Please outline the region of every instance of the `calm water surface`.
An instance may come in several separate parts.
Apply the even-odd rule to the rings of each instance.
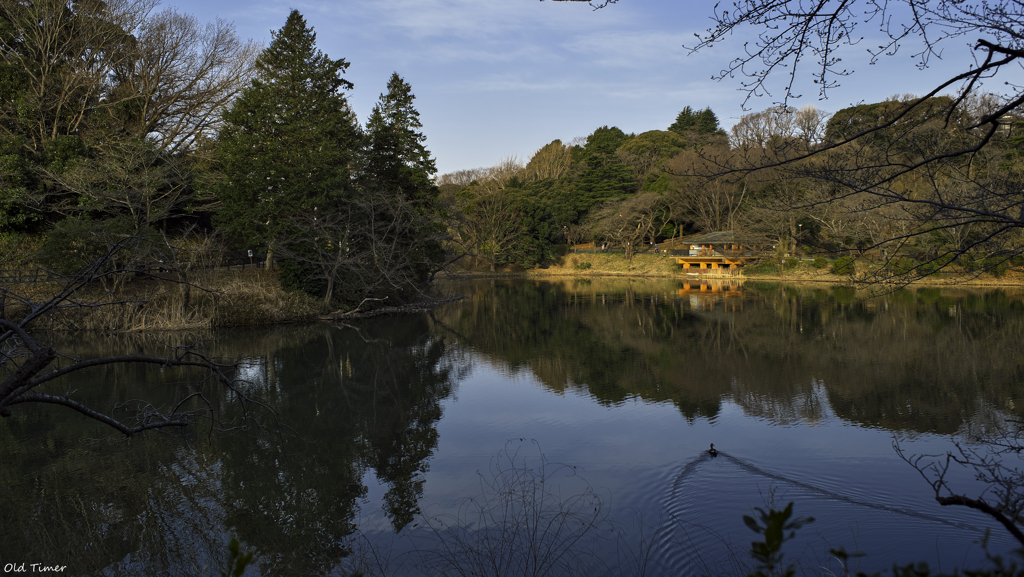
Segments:
[[[852,290],[607,279],[587,281],[475,281],[444,287],[469,298],[425,315],[330,324],[223,331],[210,334],[53,338],[55,344],[83,356],[150,350],[201,340],[213,355],[238,361],[246,392],[261,398],[281,422],[256,409],[265,427],[228,433],[202,423],[186,438],[156,433],[126,442],[62,409],[18,410],[1,424],[0,563],[67,564],[69,574],[216,574],[232,535],[257,551],[256,575],[342,574],[357,567],[371,574],[453,574],[487,558],[514,575],[529,533],[535,550],[547,553],[551,574],[746,574],[752,534],[741,519],[754,508],[793,502],[797,516],[814,516],[785,551],[806,575],[840,571],[830,547],[864,552],[854,567],[872,571],[923,560],[946,571],[986,563],[979,541],[991,528],[990,553],[1006,554],[1014,543],[981,513],[937,505],[928,483],[894,451],[894,442],[908,454],[941,454],[978,431],[998,430],[1008,418],[1020,418],[1024,392],[1024,294],[918,289],[870,299]],[[142,398],[159,401],[183,397],[194,374],[109,367],[67,383],[100,407]],[[205,393],[225,423],[239,417],[237,405],[211,385]],[[955,485],[974,496],[982,490],[967,473],[955,471]],[[709,442],[722,452],[716,459],[706,455]]]

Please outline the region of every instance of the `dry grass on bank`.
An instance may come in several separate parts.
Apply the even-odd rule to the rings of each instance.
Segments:
[[[524,269],[514,265],[498,267],[496,271],[491,272],[488,264],[481,259],[465,258],[458,262],[451,272],[457,276],[570,276],[579,277],[600,275],[646,277],[671,277],[679,275],[679,269],[673,256],[663,255],[637,254],[632,261],[627,261],[622,254],[606,253],[574,253],[570,252],[554,261],[531,269]]]
[[[456,275],[479,276],[575,277],[614,276],[680,278],[693,278],[681,270],[674,256],[667,255],[641,254],[635,255],[632,261],[627,261],[622,254],[610,253],[574,253],[570,252],[551,263],[529,269],[512,266],[500,267],[494,272],[490,272],[488,265],[480,260],[467,260],[462,267],[454,271]],[[717,279],[725,278],[803,283],[819,283],[848,285],[867,281],[869,274],[877,264],[869,261],[857,261],[854,274],[837,275],[833,273],[830,265],[815,269],[811,260],[801,260],[798,264],[788,265],[784,268],[749,266],[736,275],[724,274],[701,275],[702,278]],[[982,286],[999,287],[1024,286],[1024,271],[1011,268],[999,277],[983,272],[966,272],[952,269],[925,277],[916,278],[912,284],[916,286]]]
[[[667,255],[642,254],[634,255],[633,260],[627,260],[623,255],[603,253],[570,253],[551,265],[531,270],[529,274],[545,275],[574,276],[593,274],[620,276],[669,277],[680,275],[680,269],[674,257]]]
[[[194,276],[187,285],[170,279],[140,279],[125,283],[124,288],[112,295],[98,286],[92,287],[75,298],[78,305],[65,307],[35,324],[39,327],[60,330],[137,331],[199,329],[236,326],[274,324],[310,320],[320,313],[320,302],[304,294],[286,292],[281,289],[274,271],[249,270],[245,271],[216,271]],[[20,293],[36,302],[44,300],[61,288],[55,283],[16,286]],[[16,320],[28,312],[25,306],[7,304],[4,316]]]

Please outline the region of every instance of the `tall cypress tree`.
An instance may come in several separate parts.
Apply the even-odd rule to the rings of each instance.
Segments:
[[[367,146],[363,180],[376,186],[402,191],[405,196],[413,201],[436,197],[437,190],[430,177],[436,173],[435,163],[425,146],[426,136],[418,130],[422,128],[418,112],[413,105],[414,97],[409,86],[396,72],[389,78],[387,94],[382,94],[366,125]]]
[[[349,167],[361,143],[360,128],[344,94],[353,85],[341,76],[350,64],[343,59],[333,60],[315,48],[316,36],[298,11],[292,10],[283,29],[273,34],[273,41],[256,62],[257,76],[225,115],[226,125],[220,133],[220,156],[224,178],[216,191],[223,207],[217,218],[237,243],[252,247],[265,247],[272,251],[275,246],[304,233],[296,226],[294,216],[327,209],[340,203],[351,189]]]
[[[426,136],[420,131],[422,127],[410,85],[394,72],[387,85],[388,90],[374,107],[365,129],[366,148],[359,184],[363,189],[363,194],[398,198],[399,202],[381,204],[382,210],[386,205],[391,214],[374,214],[373,220],[389,222],[389,243],[393,246],[401,246],[407,260],[404,266],[403,292],[414,291],[428,283],[430,277],[444,259],[445,253],[440,240],[446,229],[438,217],[438,208],[435,201],[439,192],[431,177],[436,173],[435,162],[425,146]],[[412,210],[395,212],[393,208],[402,205]]]

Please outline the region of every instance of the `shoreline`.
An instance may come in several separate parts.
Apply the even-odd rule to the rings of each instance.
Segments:
[[[798,270],[781,274],[744,274],[742,270],[737,274],[684,273],[670,256],[641,254],[628,261],[618,255],[594,253],[575,254],[571,253],[546,266],[524,269],[508,265],[492,272],[481,267],[460,269],[446,273],[442,278],[451,279],[496,278],[580,278],[613,277],[658,278],[701,281],[763,281],[800,284],[818,284],[861,288],[882,287],[893,290],[910,287],[949,288],[962,287],[985,288],[1024,288],[1024,271],[1010,270],[999,278],[985,273],[967,273],[949,272],[931,276],[910,278],[907,282],[870,280],[868,270],[859,270],[856,278],[846,275],[836,275],[825,269],[812,269],[802,264]]]

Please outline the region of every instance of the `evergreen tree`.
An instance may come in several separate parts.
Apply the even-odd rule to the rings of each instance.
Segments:
[[[717,134],[722,132],[717,117],[709,107],[699,111],[694,111],[690,106],[686,106],[677,116],[676,121],[667,129],[682,136],[688,136],[691,132],[701,135],[710,135]]]
[[[430,177],[436,173],[435,163],[425,146],[426,136],[418,130],[422,128],[418,111],[413,107],[414,96],[409,85],[397,73],[393,73],[388,83],[388,93],[380,95],[380,100],[373,110],[366,126],[367,146],[363,182],[375,186],[401,190],[408,199],[419,200],[436,198],[437,190]]]
[[[403,274],[391,275],[390,287],[399,289],[398,298],[410,295],[426,283],[444,259],[445,252],[440,240],[445,234],[446,228],[436,216],[438,211],[436,201],[439,192],[432,179],[436,171],[435,163],[425,145],[426,137],[422,132],[418,112],[413,105],[414,96],[409,85],[396,72],[389,78],[387,94],[381,94],[366,125],[366,144],[362,173],[358,181],[364,197],[395,198],[390,202],[377,203],[371,220],[390,223],[388,231],[390,246],[400,246],[408,260],[401,266]],[[404,281],[394,281],[401,276]]]
[[[340,203],[351,190],[349,167],[361,142],[359,126],[343,92],[353,86],[341,76],[349,64],[344,59],[332,60],[315,48],[316,36],[298,11],[292,10],[283,29],[273,34],[273,41],[256,62],[257,76],[225,114],[226,125],[220,133],[220,156],[224,178],[216,190],[223,207],[217,218],[236,243],[250,247],[266,247],[271,251],[278,245],[303,234],[294,217],[316,211],[329,211]]]
[[[578,211],[586,211],[599,204],[608,200],[617,199],[636,192],[638,185],[629,166],[621,162],[616,153],[619,148],[630,141],[634,137],[625,135],[619,128],[603,126],[587,137],[586,145],[576,153],[585,164],[585,168],[578,181]]]

